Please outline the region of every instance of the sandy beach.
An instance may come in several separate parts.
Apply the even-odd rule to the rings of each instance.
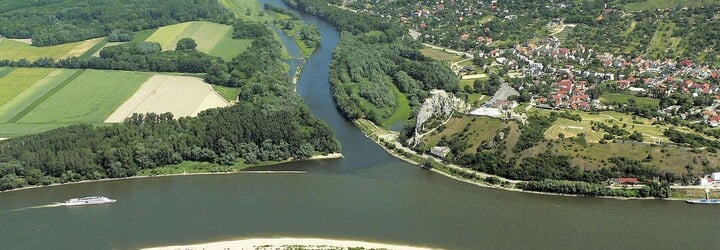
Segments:
[[[255,239],[249,239],[204,243],[189,245],[168,246],[152,248],[146,248],[143,250],[234,250],[243,249],[241,250],[270,249],[297,249],[296,247],[301,246],[305,249],[344,249],[361,247],[367,249],[425,250],[430,248],[415,247],[402,245],[396,245],[380,243],[346,240],[323,239],[315,238],[259,238]]]

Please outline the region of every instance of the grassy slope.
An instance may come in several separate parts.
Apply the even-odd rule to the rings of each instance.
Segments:
[[[12,71],[4,77],[0,78],[0,106],[2,106],[8,102],[37,82],[49,74],[54,69],[36,69],[20,68]]]
[[[629,94],[621,93],[605,93],[600,97],[600,101],[604,103],[613,103],[611,102],[627,103],[629,99],[635,100],[636,104],[640,106],[655,109],[659,109],[659,100],[650,98],[638,97]]]
[[[432,48],[427,47],[422,49],[421,48],[421,53],[424,55],[437,60],[442,61],[458,61],[463,59],[460,56],[440,50]]]
[[[395,124],[399,122],[403,122],[407,121],[409,117],[411,112],[411,108],[408,101],[406,96],[401,92],[399,90],[396,86],[392,85],[393,91],[396,97],[397,106],[391,117],[382,122],[382,126],[386,128]]]
[[[59,91],[43,102],[19,120],[20,123],[75,122],[102,122],[120,105],[128,99],[151,75],[146,73],[88,70]]]
[[[448,140],[454,136],[458,136],[468,138],[464,140],[469,144],[464,153],[475,153],[478,147],[485,141],[493,140],[498,131],[506,127],[512,128],[505,141],[514,145],[519,137],[519,130],[517,124],[513,122],[507,123],[501,120],[487,117],[469,116],[465,116],[458,118],[452,118],[449,122],[445,124],[445,129],[440,132],[435,131],[422,139],[428,146],[436,146],[443,137],[446,137]],[[464,129],[469,125],[467,132]]]
[[[694,0],[690,1],[686,0],[647,0],[645,1],[641,1],[630,3],[624,5],[625,9],[630,11],[645,10],[651,10],[667,8],[690,7],[699,7],[705,5],[716,3],[720,2],[720,1],[716,0]]]
[[[216,85],[212,85],[212,88],[220,94],[225,100],[229,102],[233,102],[236,101],[239,94],[240,88],[236,88],[224,86]]]
[[[66,56],[72,50],[86,42],[83,41],[52,46],[42,47],[35,47],[25,43],[4,39],[0,39],[0,60],[4,59],[11,60],[27,59],[33,61],[42,57],[49,57],[55,59],[60,59]]]
[[[508,148],[503,152],[509,157],[518,157],[522,159],[546,152],[570,156],[573,164],[585,169],[597,169],[601,167],[613,165],[607,161],[612,157],[625,157],[641,161],[651,155],[651,160],[647,160],[642,164],[679,174],[687,173],[686,166],[690,166],[694,171],[701,172],[705,166],[717,166],[720,162],[720,155],[716,153],[710,153],[704,150],[694,151],[690,149],[667,145],[663,146],[653,146],[641,143],[610,143],[606,144],[590,143],[591,136],[587,137],[589,143],[585,146],[567,139],[561,140],[552,140],[552,143],[544,142],[519,154],[515,154],[512,149],[519,139],[520,133],[516,122],[504,122],[498,119],[483,117],[464,116],[459,118],[453,118],[445,125],[445,129],[440,132],[435,132],[423,138],[423,142],[429,146],[436,146],[443,136],[449,140],[454,137],[458,137],[467,142],[470,146],[463,152],[473,154],[482,142],[492,140],[498,131],[505,127],[510,127],[511,129],[504,142]],[[571,125],[574,121],[559,118],[559,121],[568,121]],[[589,128],[584,131],[587,135]],[[465,126],[469,127],[465,132]]]
[[[37,101],[57,87],[67,79],[73,75],[78,70],[62,69],[56,69],[38,81],[11,100],[5,104],[0,106],[0,123],[6,122],[19,114],[32,105]],[[42,69],[33,69],[37,71]],[[24,80],[31,80],[29,78]],[[1,82],[4,79],[0,79]]]

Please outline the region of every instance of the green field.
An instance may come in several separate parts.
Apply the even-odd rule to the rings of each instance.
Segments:
[[[623,103],[628,103],[629,100],[634,100],[638,106],[655,110],[659,108],[659,100],[655,99],[642,97],[638,97],[633,95],[622,93],[605,93],[599,98],[602,103],[610,104],[614,102]]]
[[[720,1],[716,0],[647,0],[643,1],[639,1],[631,3],[624,4],[625,9],[630,11],[647,10],[663,9],[668,8],[691,7],[697,7],[706,6],[712,4],[719,3]]]
[[[174,50],[176,46],[177,41],[183,38],[191,38],[195,40],[197,44],[197,50],[203,52],[229,60],[243,52],[246,48],[250,46],[252,40],[248,39],[232,39],[232,27],[227,25],[220,24],[202,21],[189,22],[166,26],[160,28],[147,38],[146,41],[157,42],[162,46],[163,50]]]
[[[33,69],[22,68],[18,69],[8,69],[13,70],[0,79],[0,102],[0,106],[2,106],[30,87],[38,81],[42,79],[55,69]]]
[[[64,87],[41,103],[18,121],[20,123],[84,123],[102,122],[119,106],[127,100],[151,75],[146,73],[88,70],[83,73]]]
[[[29,71],[25,74],[29,77],[19,80],[19,81],[29,85],[29,86],[6,102],[0,106],[0,123],[9,121],[28,109],[39,100],[55,89],[78,70],[60,69],[28,69],[22,68],[14,71],[21,72]],[[8,90],[4,87],[0,87],[3,94]],[[8,78],[0,78],[0,82],[4,81]]]
[[[30,61],[33,61],[39,58],[46,57],[56,59],[60,59],[65,57],[74,50],[80,50],[78,56],[91,47],[96,43],[88,44],[88,41],[82,41],[52,46],[40,47],[32,46],[28,44],[7,39],[0,39],[0,60],[6,59],[7,60],[15,60],[26,59]],[[91,45],[88,48],[87,45]]]

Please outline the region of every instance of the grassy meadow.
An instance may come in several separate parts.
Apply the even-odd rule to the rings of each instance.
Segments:
[[[20,68],[18,69],[7,69],[10,71],[4,77],[0,78],[0,101],[0,106],[2,106],[10,101],[18,95],[43,78],[55,69],[38,69]]]
[[[638,106],[653,109],[659,109],[659,99],[648,98],[644,97],[638,97],[630,94],[622,93],[605,93],[599,98],[602,103],[610,104],[614,102],[621,103],[628,103],[629,100],[634,100]]]
[[[41,79],[35,82],[29,87],[12,98],[11,100],[0,106],[0,123],[17,121],[34,107],[41,103],[43,99],[48,97],[58,90],[70,80],[67,80],[81,70],[65,69],[54,69],[54,70]],[[39,71],[37,74],[47,69],[17,69],[20,70],[30,70]]]
[[[7,39],[0,39],[0,60],[15,60],[26,59],[30,61],[33,61],[39,58],[46,57],[56,59],[60,59],[73,56],[80,56],[97,44],[99,43],[104,39],[100,38],[98,39],[94,39],[52,46],[38,47],[25,43]]]
[[[41,103],[18,121],[20,123],[33,123],[54,122],[63,123],[102,122],[134,93],[151,75],[147,73],[112,71],[87,70],[57,92]]]
[[[163,50],[174,50],[178,41],[183,38],[191,38],[195,40],[197,44],[197,50],[211,55],[220,57],[225,60],[229,60],[243,52],[251,43],[252,39],[232,39],[232,27],[227,25],[220,24],[203,21],[195,21],[166,26],[159,28],[149,36],[147,37],[146,41],[157,42],[162,46]]]

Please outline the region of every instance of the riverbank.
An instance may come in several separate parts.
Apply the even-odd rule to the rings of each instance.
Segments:
[[[370,121],[364,120],[354,120],[353,122],[362,130],[365,135],[394,157],[452,179],[477,186],[481,187],[498,189],[506,191],[519,192],[533,194],[556,196],[577,197],[591,197],[622,200],[656,200],[683,201],[694,198],[704,198],[702,197],[672,197],[661,199],[650,197],[631,197],[609,196],[590,196],[575,194],[556,193],[532,191],[515,188],[515,184],[523,181],[509,179],[499,176],[467,169],[453,164],[448,164],[441,160],[426,154],[420,154],[404,146],[397,141],[397,136],[379,127]],[[498,180],[501,183],[497,184],[485,182],[487,178]],[[430,168],[421,166],[428,161],[433,166]],[[464,177],[463,175],[473,176],[472,179]]]
[[[266,162],[238,167],[233,168],[232,171],[212,171],[208,170],[200,172],[184,172],[174,173],[152,174],[148,173],[144,174],[139,174],[134,176],[121,178],[107,178],[95,180],[84,180],[76,182],[60,183],[55,183],[48,185],[36,185],[8,190],[0,191],[0,193],[4,193],[39,188],[78,184],[94,182],[117,181],[130,180],[134,179],[162,177],[183,176],[206,175],[215,175],[238,174],[244,173],[243,169],[255,167],[271,166],[293,162],[297,162],[313,160],[324,160],[344,158],[343,153],[331,153],[326,155],[317,155],[313,156],[308,159],[296,160],[290,160],[270,162]],[[300,173],[302,172],[290,171],[249,171],[246,173],[261,174],[279,173],[296,174]]]
[[[166,246],[162,247],[144,248],[143,250],[215,250],[230,250],[241,249],[245,250],[252,249],[262,250],[277,249],[285,250],[294,249],[331,249],[335,250],[344,249],[379,249],[414,250],[427,250],[432,248],[415,247],[411,246],[359,241],[349,240],[326,239],[314,238],[257,238],[255,239],[247,239],[186,245]]]

